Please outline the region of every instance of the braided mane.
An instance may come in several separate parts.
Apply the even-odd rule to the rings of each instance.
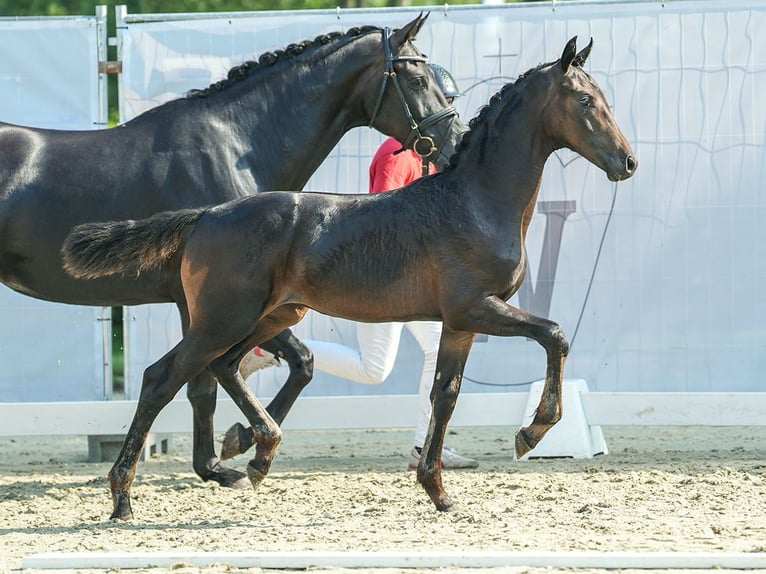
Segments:
[[[283,49],[265,52],[256,60],[250,60],[233,67],[228,72],[226,78],[216,82],[203,89],[192,89],[187,92],[186,97],[191,98],[204,97],[218,92],[252,75],[256,70],[273,65],[285,59],[298,57],[310,49],[337,43],[341,46],[344,41],[353,39],[370,32],[382,30],[379,27],[368,25],[366,26],[354,27],[345,32],[332,32],[320,35],[314,39],[290,44]]]

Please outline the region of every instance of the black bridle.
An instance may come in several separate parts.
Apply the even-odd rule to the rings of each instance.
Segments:
[[[394,153],[399,153],[410,147],[416,154],[420,156],[423,163],[423,176],[428,174],[428,158],[434,155],[439,149],[431,137],[423,134],[422,131],[445,119],[452,119],[459,114],[453,106],[449,106],[424,118],[418,123],[413,116],[406,100],[393,63],[403,61],[413,61],[427,63],[427,57],[418,55],[414,56],[393,55],[390,43],[390,29],[387,27],[382,30],[384,51],[386,64],[379,94],[368,125],[372,127],[379,113],[389,78],[392,80],[410,126],[411,131],[403,143],[402,149]]]

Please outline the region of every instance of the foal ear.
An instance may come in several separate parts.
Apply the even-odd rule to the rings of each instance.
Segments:
[[[425,15],[421,12],[416,18],[402,28],[395,30],[391,37],[391,41],[392,45],[397,47],[403,45],[408,40],[413,40],[416,36],[427,19],[430,13],[429,11]]]
[[[593,40],[591,37],[589,44],[582,50],[576,55],[571,65],[582,68],[590,53],[593,45]]]
[[[576,45],[577,35],[568,41],[564,48],[560,61],[561,68],[564,73],[566,73],[576,56]]]

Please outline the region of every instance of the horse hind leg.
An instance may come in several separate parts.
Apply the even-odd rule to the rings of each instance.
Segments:
[[[220,458],[215,454],[213,416],[216,408],[217,398],[217,383],[214,377],[208,372],[204,372],[188,382],[187,391],[187,397],[192,406],[194,420],[193,429],[193,467],[196,474],[204,481],[213,481],[224,487],[236,489],[247,488],[250,483],[245,473],[223,466]]]
[[[245,415],[251,425],[249,433],[243,433],[247,438],[241,439],[256,444],[256,452],[254,458],[248,463],[247,470],[248,477],[253,487],[257,487],[267,475],[282,437],[282,433],[279,426],[260,403],[247,385],[238,371],[238,364],[242,351],[233,351],[214,361],[210,367],[220,383]],[[238,449],[238,445],[227,444],[232,441],[236,443],[240,440],[239,435],[233,437],[230,430],[224,439],[223,451],[227,452]]]
[[[313,357],[310,351],[288,328],[274,338],[258,345],[263,349],[288,363],[290,370],[287,380],[265,409],[280,426],[297,398],[313,377]],[[252,429],[246,427],[240,423],[236,423],[227,431],[220,457],[223,461],[243,453],[253,446],[254,442]],[[240,374],[245,378],[243,373],[240,364]]]

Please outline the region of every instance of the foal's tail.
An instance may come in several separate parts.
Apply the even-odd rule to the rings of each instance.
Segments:
[[[204,213],[206,209],[189,209],[180,211],[159,213],[147,219],[82,224],[75,227],[63,244],[62,249],[64,269],[73,277],[79,279],[90,279],[117,274],[133,274],[137,276],[143,271],[159,268],[177,252],[184,242],[186,228],[196,222]]]

